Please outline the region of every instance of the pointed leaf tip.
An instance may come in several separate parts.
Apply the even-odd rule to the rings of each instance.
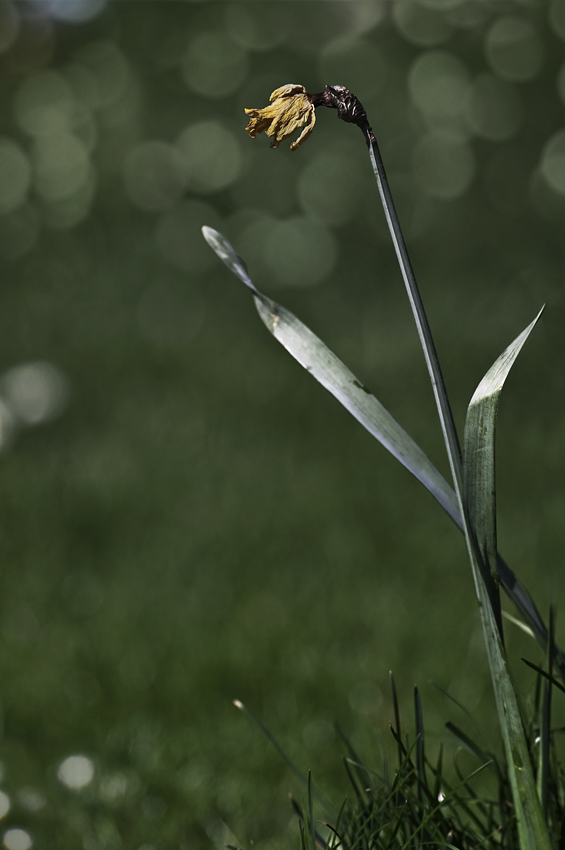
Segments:
[[[231,271],[235,274],[248,286],[255,292],[255,288],[249,277],[244,262],[227,239],[221,233],[210,227],[204,225],[201,229],[204,237],[207,242],[217,255],[228,267]]]

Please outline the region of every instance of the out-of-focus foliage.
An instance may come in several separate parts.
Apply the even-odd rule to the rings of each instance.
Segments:
[[[459,535],[420,487],[267,337],[248,302],[200,236],[202,224],[222,229],[245,258],[260,289],[288,303],[350,366],[444,470],[438,424],[362,137],[328,110],[318,110],[315,132],[297,152],[246,137],[244,107],[264,107],[272,90],[290,82],[318,92],[326,83],[346,85],[360,96],[378,137],[430,317],[459,423],[479,376],[545,301],[548,309],[506,392],[499,423],[499,547],[543,609],[562,598],[564,415],[563,353],[564,9],[562,0],[501,3],[484,0],[340,0],[336,2],[106,2],[102,0],[0,1],[0,530],[0,692],[3,709],[1,828],[5,847],[110,848],[205,848],[231,839],[282,848],[290,842],[284,793],[293,782],[275,755],[230,705],[234,696],[249,704],[339,801],[342,785],[332,722],[338,718],[368,751],[391,716],[385,673],[392,667],[406,687],[433,678],[487,720],[492,707],[471,583]],[[448,708],[437,696],[423,694],[439,733]]]

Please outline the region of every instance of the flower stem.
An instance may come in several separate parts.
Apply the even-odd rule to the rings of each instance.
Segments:
[[[460,499],[462,490],[462,472],[461,449],[440,365],[430,327],[418,287],[406,244],[392,196],[378,144],[371,128],[368,123],[361,128],[365,136],[374,170],[385,214],[420,338],[435,398],[444,437],[448,451],[448,455],[456,492]]]

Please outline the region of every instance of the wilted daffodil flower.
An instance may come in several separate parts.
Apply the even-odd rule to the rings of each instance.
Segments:
[[[266,130],[267,135],[272,137],[271,148],[277,148],[280,142],[290,136],[300,127],[304,127],[302,133],[290,146],[291,150],[295,151],[312,132],[316,120],[314,104],[303,85],[287,84],[273,91],[270,97],[270,105],[262,109],[245,109],[246,114],[250,116],[249,123],[246,128],[251,138],[255,138],[256,134]]]

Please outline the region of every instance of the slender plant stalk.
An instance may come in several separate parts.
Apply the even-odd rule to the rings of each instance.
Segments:
[[[450,405],[433,339],[395,207],[377,142],[363,107],[353,94],[342,86],[326,87],[320,98],[320,103],[338,109],[338,116],[347,122],[357,124],[364,134],[388,224],[423,349],[440,419],[457,498],[463,519],[463,526],[480,612],[501,730],[507,759],[517,822],[521,850],[551,850],[551,844],[541,808],[514,688],[510,676],[504,647],[498,583],[484,563],[480,547],[477,542],[475,528],[468,516],[463,485],[463,466],[461,450]]]
[[[452,412],[434,342],[409,255],[395,206],[377,141],[368,123],[362,130],[366,139],[386,218],[407,292],[423,350],[435,398],[445,442],[448,449],[448,456],[456,493],[461,501],[462,477],[462,461],[460,445],[456,430]]]

